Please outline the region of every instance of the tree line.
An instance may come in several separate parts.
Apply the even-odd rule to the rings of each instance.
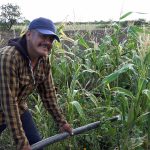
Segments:
[[[14,25],[25,25],[30,23],[30,21],[26,19],[26,18],[22,16],[21,9],[18,5],[9,3],[8,4],[4,4],[0,6],[0,31],[1,29],[5,30],[9,30],[7,31],[11,30]],[[147,22],[143,19],[138,19],[140,20],[128,21],[124,21],[120,24],[122,24],[122,27],[126,27],[129,23],[130,22],[134,22],[134,25],[139,25],[139,26],[143,25],[147,25],[149,23]],[[101,24],[105,25],[110,24],[112,23],[111,19],[110,21],[101,21],[103,20],[99,21],[90,22],[90,24]],[[78,22],[78,24],[85,24],[88,22]],[[73,22],[68,22],[65,24],[69,24],[70,25],[75,23]],[[61,24],[61,22],[57,22],[56,24]],[[120,21],[114,21],[117,23]]]

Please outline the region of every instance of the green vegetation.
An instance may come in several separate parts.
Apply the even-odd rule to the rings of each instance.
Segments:
[[[13,25],[17,24],[17,21],[22,18],[21,17],[20,7],[18,5],[14,5],[10,3],[6,4],[5,6],[5,4],[0,6],[1,13],[0,16],[0,24],[1,28],[8,30],[9,30],[11,29]]]
[[[49,57],[51,61],[53,75],[57,91],[58,102],[64,112],[67,119],[72,125],[75,128],[92,122],[109,118],[116,115],[121,115],[121,120],[113,123],[106,122],[97,129],[77,136],[72,137],[64,141],[48,146],[45,150],[52,150],[57,149],[62,150],[69,149],[74,150],[86,148],[88,150],[110,150],[114,149],[125,150],[150,150],[150,119],[149,121],[150,113],[149,114],[150,106],[150,64],[149,66],[150,58],[150,41],[147,29],[142,26],[138,26],[134,24],[129,24],[122,28],[122,22],[109,24],[108,28],[111,28],[112,32],[108,34],[105,30],[106,35],[102,38],[100,43],[84,39],[78,31],[73,39],[65,35],[64,30],[64,26],[58,26],[58,33],[61,38],[62,43],[55,43],[51,53]],[[32,108],[33,115],[40,131],[44,138],[57,134],[58,131],[52,118],[48,115],[40,101],[40,97],[35,93],[29,96],[30,104]],[[5,132],[1,138],[6,144]]]

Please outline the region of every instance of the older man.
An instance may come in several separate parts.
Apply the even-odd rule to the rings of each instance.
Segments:
[[[16,144],[17,150],[31,150],[31,145],[41,140],[41,138],[36,127],[34,123],[31,115],[28,109],[27,103],[27,99],[28,95],[32,93],[36,88],[46,109],[53,117],[61,131],[66,131],[72,134],[72,129],[65,119],[57,104],[56,94],[51,72],[51,68],[49,60],[48,55],[52,47],[54,40],[60,41],[58,36],[56,35],[56,31],[54,23],[50,19],[40,17],[40,18],[35,19],[31,22],[25,35],[20,38],[10,40],[8,45],[0,50],[0,133],[7,127],[8,127]]]

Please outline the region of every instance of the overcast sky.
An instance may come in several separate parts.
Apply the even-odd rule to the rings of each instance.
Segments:
[[[39,17],[47,17],[51,19],[55,22],[62,21],[71,21],[75,22],[79,21],[81,22],[87,21],[85,22],[92,21],[99,21],[103,20],[104,21],[115,20],[119,20],[120,15],[122,15],[128,12],[135,12],[126,18],[127,19],[129,20],[134,19],[146,19],[148,22],[150,19],[150,9],[149,0],[0,0],[0,5],[10,3],[12,3],[20,6],[22,15],[23,16],[27,19],[31,21],[33,19]],[[146,14],[140,14],[136,12],[144,13],[148,13]]]

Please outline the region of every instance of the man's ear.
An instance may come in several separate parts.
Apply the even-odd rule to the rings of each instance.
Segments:
[[[28,40],[31,34],[31,31],[29,29],[26,33],[26,39]]]

